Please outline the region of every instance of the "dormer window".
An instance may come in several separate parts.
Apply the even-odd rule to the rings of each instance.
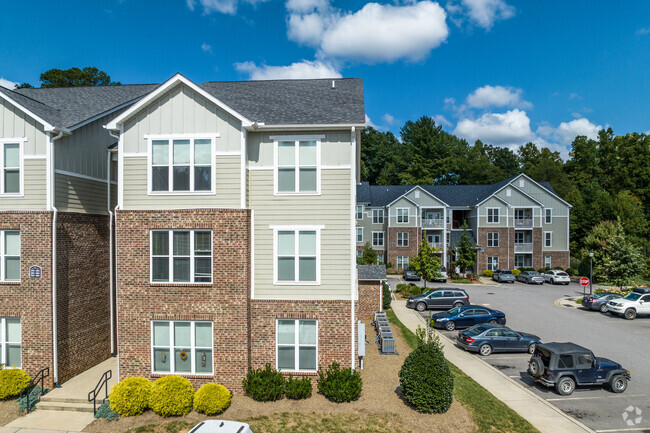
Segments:
[[[155,193],[209,193],[214,192],[213,157],[213,138],[187,138],[183,137],[166,139],[160,138],[150,139],[150,192]]]

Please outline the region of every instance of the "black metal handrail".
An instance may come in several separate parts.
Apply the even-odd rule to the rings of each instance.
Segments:
[[[26,387],[22,388],[20,391],[19,398],[23,399],[23,396],[26,396],[26,413],[30,413],[31,409],[30,400],[32,390],[36,387],[40,381],[40,396],[44,395],[44,379],[49,376],[49,367],[46,367],[38,372]]]
[[[102,404],[105,403],[108,398],[108,382],[112,377],[112,370],[107,370],[109,371],[104,372],[94,390],[90,391],[88,394],[88,402],[93,402],[93,413],[95,414],[97,413],[97,409],[96,405],[97,401],[97,396],[104,386],[105,390],[105,396],[102,400]]]

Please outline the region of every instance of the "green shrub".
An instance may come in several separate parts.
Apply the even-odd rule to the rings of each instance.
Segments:
[[[312,383],[309,377],[298,378],[294,378],[289,374],[285,387],[286,397],[289,399],[296,400],[305,399],[311,397],[312,393]]]
[[[577,276],[578,274],[576,270],[570,267],[566,269],[567,274],[569,274],[571,276]]]
[[[36,405],[40,400],[41,394],[41,389],[39,386],[35,386],[31,391],[29,397],[29,411],[35,411]],[[19,406],[19,410],[21,413],[27,411],[28,399],[26,395],[21,398],[18,398],[17,401]],[[49,392],[49,388],[45,388],[43,394]]]
[[[512,272],[515,277],[521,273],[522,271],[519,269],[513,269]]]
[[[10,398],[18,396],[20,392],[20,390],[28,386],[31,380],[30,376],[25,371],[18,369],[4,369],[0,371],[0,400],[4,400]]]
[[[282,398],[285,390],[285,378],[281,373],[272,368],[270,364],[266,364],[265,367],[256,370],[250,369],[246,377],[243,379],[242,386],[246,394],[254,400],[263,402],[270,401],[275,401]]]
[[[541,268],[537,270],[538,273],[543,274],[548,270],[545,268]]]
[[[223,413],[229,406],[232,399],[232,394],[225,386],[215,383],[207,383],[200,387],[194,396],[194,401],[193,406],[196,411],[208,415],[213,415]]]
[[[149,407],[149,403],[152,384],[148,379],[141,377],[130,377],[121,381],[114,386],[109,397],[110,405],[110,409],[119,415],[124,417],[140,415]]]
[[[180,376],[166,376],[156,380],[152,386],[149,401],[149,407],[157,414],[163,416],[183,416],[187,414],[192,410],[194,393],[193,388],[189,380]]]
[[[492,277],[494,272],[491,270],[484,270],[483,272],[483,276],[490,278]]]
[[[418,411],[426,413],[443,413],[447,411],[452,403],[453,385],[453,379],[450,368],[441,350],[432,344],[424,344],[415,349],[405,360],[399,374],[401,390],[406,401]]]
[[[552,268],[553,270],[557,270],[564,271],[564,267],[563,269],[561,266],[557,266]]]
[[[404,292],[405,289],[408,288],[408,285],[403,283],[398,283],[396,287],[396,292],[400,293]]]
[[[119,415],[110,408],[110,401],[107,401],[100,406],[94,416],[97,419],[102,418],[108,421],[118,421]]]
[[[386,269],[390,269],[393,268],[393,264],[390,262],[386,262],[385,265]]]
[[[412,283],[410,284],[409,285],[409,293],[412,295],[418,295],[422,293],[422,289],[418,286]]]
[[[383,283],[382,292],[382,305],[384,310],[389,309],[390,309],[391,302],[392,300],[391,293],[389,285],[385,282]]]
[[[349,368],[341,369],[339,364],[334,362],[324,371],[319,368],[318,374],[319,376],[318,389],[328,400],[339,403],[353,401],[358,399],[362,390],[362,379],[358,371]]]

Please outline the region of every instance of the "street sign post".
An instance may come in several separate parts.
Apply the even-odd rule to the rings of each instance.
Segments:
[[[583,287],[583,297],[584,299],[586,286],[588,286],[590,283],[590,279],[585,277],[582,277],[579,281],[580,283]]]

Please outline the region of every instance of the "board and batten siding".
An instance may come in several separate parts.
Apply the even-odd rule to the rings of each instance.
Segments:
[[[11,197],[13,196],[4,197],[0,196],[0,211],[15,210],[46,210],[47,205],[46,194],[46,158],[40,159],[28,159],[24,160],[24,182],[23,191],[24,195],[21,197]]]
[[[249,186],[249,203],[254,212],[254,251],[255,269],[254,298],[259,299],[298,299],[313,300],[350,299],[351,263],[350,253],[351,243],[351,219],[350,186],[353,182],[350,169],[328,169],[321,172],[321,195],[305,196],[274,196],[273,187],[273,169],[266,170],[252,170],[248,172]],[[321,285],[273,285],[273,234],[272,225],[323,225],[321,232],[321,259],[320,263]]]
[[[42,125],[16,107],[3,99],[0,99],[0,138],[23,138],[25,139],[23,152],[25,156],[42,155],[46,155],[47,136]]]
[[[56,173],[55,176],[55,203],[59,212],[73,212],[95,214],[107,214],[107,183],[104,182]],[[116,184],[111,186],[116,189]]]

